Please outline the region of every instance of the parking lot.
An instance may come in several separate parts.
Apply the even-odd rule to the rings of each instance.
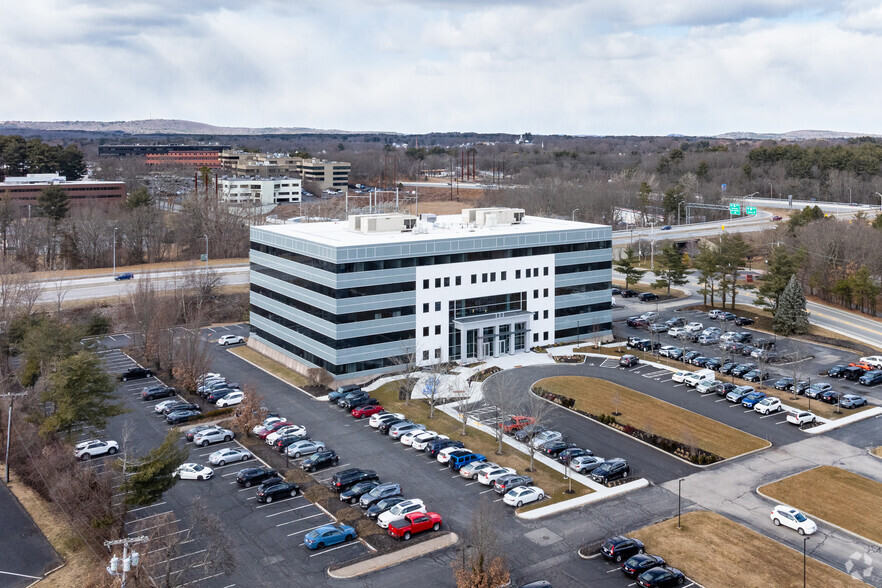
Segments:
[[[584,561],[584,585],[589,586],[601,585],[605,587],[611,587],[632,588],[637,585],[637,579],[624,574],[621,569],[621,564],[608,560],[599,554],[597,554]],[[699,585],[687,577],[681,587],[686,588],[693,588]],[[672,567],[677,568],[677,562],[666,562]],[[647,546],[647,553],[652,553],[651,546]]]

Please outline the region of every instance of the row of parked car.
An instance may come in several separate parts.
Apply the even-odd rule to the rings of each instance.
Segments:
[[[636,585],[648,588],[665,588],[685,584],[685,575],[679,570],[668,565],[662,557],[645,553],[645,545],[638,539],[625,536],[614,536],[603,541],[600,548],[601,555],[606,559],[620,564],[621,571],[630,578],[636,579]]]
[[[561,432],[548,430],[545,426],[537,425],[532,417],[517,415],[512,415],[497,425],[506,433],[513,436],[516,440],[526,444],[531,444],[535,449],[565,465],[569,465],[570,469],[584,475],[589,475],[595,482],[606,484],[619,479],[626,479],[630,474],[630,467],[625,459],[619,458],[606,458],[595,456],[591,450],[580,448],[576,444],[564,441]]]

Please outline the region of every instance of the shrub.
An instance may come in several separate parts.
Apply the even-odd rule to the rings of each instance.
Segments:
[[[86,336],[93,336],[106,334],[110,332],[111,324],[110,319],[99,314],[93,314],[90,318],[86,326]]]

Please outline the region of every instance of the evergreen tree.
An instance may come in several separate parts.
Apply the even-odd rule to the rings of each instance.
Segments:
[[[69,205],[69,198],[67,192],[59,186],[49,186],[41,191],[37,198],[38,209],[41,214],[49,219],[55,226],[63,219],[67,216]]]
[[[617,271],[625,276],[625,288],[627,289],[631,283],[637,283],[646,274],[646,270],[638,269],[637,265],[639,260],[637,258],[634,249],[629,246],[624,252],[624,257],[620,256],[618,260],[614,261],[613,265]]]
[[[802,287],[795,275],[792,275],[778,302],[778,306],[774,316],[773,328],[775,332],[786,336],[797,334],[804,334],[808,331],[809,323],[808,318],[809,314],[806,309],[806,301]]]
[[[716,282],[720,274],[720,263],[718,251],[706,243],[699,243],[699,252],[693,259],[693,265],[699,272],[698,279],[698,283],[704,286],[700,292],[704,297],[704,304],[708,305],[708,295],[710,298],[710,305],[714,307],[714,297],[716,290]]]
[[[670,295],[671,286],[681,286],[688,283],[687,269],[684,260],[683,255],[674,244],[666,246],[662,249],[660,257],[661,264],[664,269],[656,272],[657,280],[652,286],[658,288],[667,288],[667,294]]]
[[[882,214],[878,214],[871,224],[872,227],[876,229],[882,230]]]
[[[125,208],[132,210],[143,206],[148,207],[153,205],[153,198],[146,187],[140,186],[142,187],[135,188],[127,198],[124,204]]]
[[[50,386],[42,393],[42,401],[54,403],[54,412],[42,422],[41,433],[49,435],[56,433],[72,434],[74,427],[80,425],[102,430],[109,418],[123,413],[125,409],[112,401],[116,384],[105,370],[97,356],[87,351],[81,351],[60,361],[56,371],[49,376]]]
[[[162,444],[143,458],[137,460],[130,470],[131,474],[127,478],[121,489],[126,494],[126,505],[131,506],[148,506],[160,498],[164,492],[174,486],[176,479],[172,474],[187,458],[190,452],[184,447],[179,446],[180,434],[177,430],[171,430]]]
[[[652,189],[650,185],[646,182],[642,182],[638,192],[638,199],[640,206],[642,222],[645,224],[647,219],[647,208],[650,202]]]
[[[800,266],[803,258],[801,254],[790,254],[786,246],[780,245],[771,249],[768,260],[768,268],[759,286],[756,304],[774,312],[777,308],[780,297],[790,280]]]
[[[701,179],[706,179],[709,174],[709,166],[705,160],[700,161],[696,171],[696,176]]]
[[[740,233],[732,234],[726,233],[721,238],[718,258],[720,266],[720,288],[722,295],[722,307],[726,307],[726,290],[730,291],[731,307],[735,311],[735,302],[737,290],[737,281],[740,269],[744,264],[750,249]]]

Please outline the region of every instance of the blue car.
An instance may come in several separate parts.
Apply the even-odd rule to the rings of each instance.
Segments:
[[[306,534],[304,538],[304,544],[309,548],[314,550],[356,539],[356,531],[353,527],[346,525],[337,523],[320,527]]]
[[[128,272],[119,275],[114,278],[115,281],[128,280],[133,279],[135,274]]]
[[[767,394],[760,392],[752,392],[743,398],[742,402],[742,406],[746,408],[754,408],[757,403],[765,398],[766,398]]]
[[[671,230],[673,228],[669,225],[665,225],[660,229],[663,231],[667,230]]]

